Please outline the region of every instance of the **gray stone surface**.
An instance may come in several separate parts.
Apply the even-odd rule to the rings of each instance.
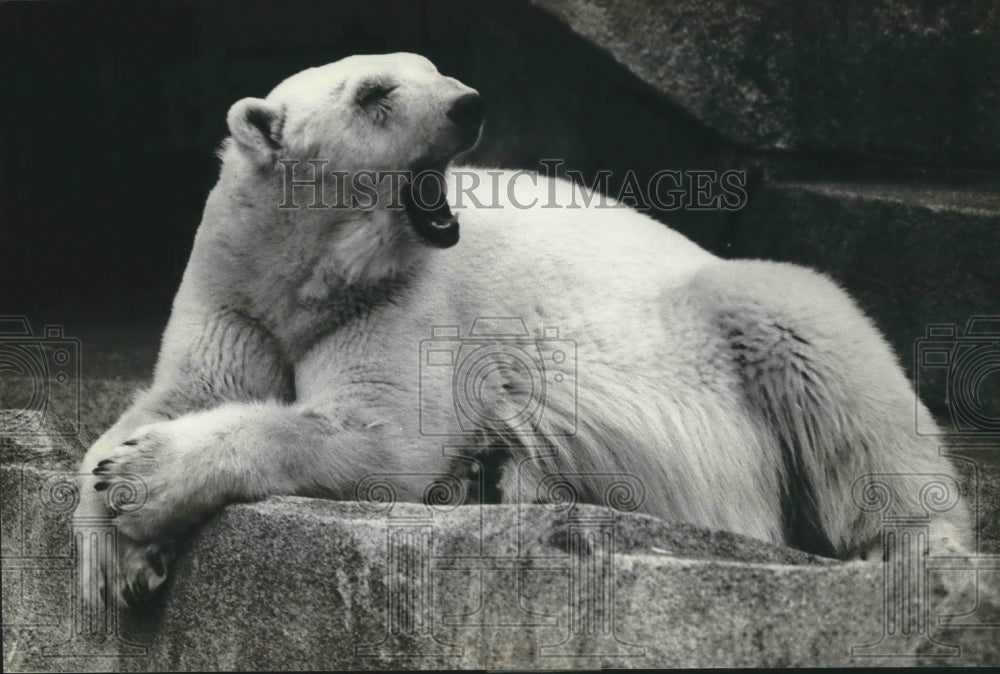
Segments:
[[[71,490],[62,489],[84,447],[57,419],[42,420],[42,435],[15,434],[10,411],[0,415],[0,483],[2,487],[4,664],[7,671],[358,669],[468,667],[529,668],[919,664],[985,664],[1000,661],[1000,646],[986,624],[1000,621],[999,570],[972,571],[969,560],[948,560],[958,570],[931,571],[926,600],[913,607],[928,619],[929,635],[902,643],[886,640],[883,619],[883,566],[878,562],[838,563],[722,532],[712,532],[636,514],[611,513],[594,505],[561,510],[550,506],[472,506],[431,508],[418,504],[343,503],[287,496],[228,507],[184,541],[171,578],[159,600],[142,613],[121,614],[119,633],[72,611]],[[852,658],[851,647],[880,642],[877,654],[896,646],[902,658]],[[938,617],[958,614],[965,627],[938,625]],[[944,661],[934,648],[957,647]]]
[[[996,163],[1000,158],[1000,4],[986,0],[949,3],[896,0],[839,3],[723,0],[532,0],[588,40],[610,53],[617,61],[695,116],[733,141],[759,149],[814,150],[915,160],[930,163]]]
[[[742,548],[743,563],[720,560],[714,545],[720,536],[648,521],[639,515],[622,518],[617,525],[626,538],[641,530],[641,542],[623,546],[614,557],[614,619],[616,639],[588,633],[566,644],[563,658],[556,646],[572,635],[573,557],[566,553],[564,519],[539,507],[492,507],[481,513],[465,507],[437,521],[431,551],[436,556],[424,581],[403,578],[400,594],[431,590],[417,613],[427,622],[386,636],[390,600],[386,529],[408,526],[367,512],[357,505],[275,498],[263,504],[233,508],[194,540],[170,591],[169,601],[152,634],[152,663],[187,670],[208,662],[229,669],[278,667],[307,668],[467,667],[734,666],[849,664],[848,647],[877,641],[882,633],[879,564],[829,564],[791,554],[732,537],[723,546]],[[998,655],[979,633],[947,634],[948,643],[962,643],[971,663]],[[972,608],[969,588],[940,584],[933,611]],[[369,657],[360,657],[356,649],[387,638]],[[401,508],[410,517],[425,514],[421,506]],[[996,616],[992,604],[978,619]],[[586,594],[580,594],[579,608],[586,614]],[[487,560],[476,561],[480,541]]]

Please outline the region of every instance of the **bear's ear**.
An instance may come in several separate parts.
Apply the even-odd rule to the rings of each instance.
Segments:
[[[258,158],[262,163],[272,161],[276,150],[281,148],[281,131],[284,119],[284,111],[280,105],[257,98],[245,98],[232,105],[227,116],[227,122],[231,135],[243,149]]]

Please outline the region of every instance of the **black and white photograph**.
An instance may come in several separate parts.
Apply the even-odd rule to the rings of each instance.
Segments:
[[[952,666],[1000,666],[1000,0],[5,0],[0,3],[0,465],[3,670],[12,672],[521,670]]]

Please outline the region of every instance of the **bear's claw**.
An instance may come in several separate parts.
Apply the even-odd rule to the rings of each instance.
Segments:
[[[117,596],[119,603],[133,610],[139,608],[153,596],[166,579],[169,563],[173,556],[173,547],[171,543],[141,545],[123,537],[119,537],[119,553],[116,570]]]

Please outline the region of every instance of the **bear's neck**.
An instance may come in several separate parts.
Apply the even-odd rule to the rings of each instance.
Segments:
[[[413,239],[406,226],[391,220],[401,214],[380,210],[361,212],[330,209],[284,208],[281,175],[260,170],[231,149],[225,155],[220,180],[209,196],[177,301],[197,306],[199,310],[211,312],[235,311],[264,326],[293,358],[301,351],[318,338],[382,305],[404,288],[423,260],[423,246]]]

